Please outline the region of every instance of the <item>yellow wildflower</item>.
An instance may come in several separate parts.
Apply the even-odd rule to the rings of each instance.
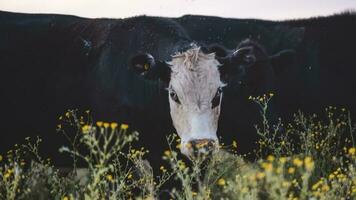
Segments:
[[[91,127],[88,125],[84,125],[82,128],[83,135],[84,134],[86,134],[90,132]]]
[[[178,149],[182,148],[181,147],[181,144],[177,144],[176,147]]]
[[[290,182],[286,181],[283,181],[282,184],[283,187],[289,187],[290,186]]]
[[[259,172],[256,174],[256,178],[259,179],[263,179],[265,177],[265,173],[261,172]]]
[[[103,122],[102,121],[98,121],[97,123],[96,121],[96,125],[99,127],[102,127],[103,126]]]
[[[303,165],[303,161],[298,158],[296,158],[293,160],[293,164],[298,167],[301,167]]]
[[[9,178],[11,175],[11,173],[7,173],[9,172],[5,173],[4,178],[5,176],[5,179]]]
[[[64,195],[63,200],[69,200],[69,199],[66,195],[65,197]]]
[[[171,157],[171,151],[169,150],[165,150],[164,153],[165,156],[170,157]]]
[[[226,181],[222,178],[220,178],[217,183],[219,186],[224,186],[226,183]]]
[[[313,170],[314,168],[314,163],[311,157],[306,157],[304,160],[305,168],[309,171]]]
[[[109,181],[113,181],[113,176],[109,174],[106,176],[107,181],[108,180]]]
[[[166,172],[167,171],[164,166],[160,166],[160,170],[163,172]]]
[[[237,142],[235,140],[232,142],[232,145],[236,150],[237,146]]]
[[[289,169],[288,167],[288,172],[289,174],[293,174],[295,172],[295,168],[294,167],[290,167]]]
[[[180,170],[184,170],[186,167],[185,163],[181,160],[178,161],[178,166]]]
[[[264,170],[268,172],[271,172],[273,168],[273,167],[272,163],[268,163],[264,162],[265,163],[261,163],[263,164],[261,165]]]
[[[348,151],[349,155],[355,155],[356,151],[356,148],[354,147],[350,148]]]
[[[127,179],[132,179],[132,174],[130,174],[132,173],[128,174]]]
[[[192,192],[192,196],[197,196],[197,192]]]
[[[324,185],[323,185],[321,189],[322,189],[322,191],[326,192],[330,190],[330,187],[326,184]]]
[[[129,126],[127,125],[129,124],[121,124],[121,127],[119,127],[123,130],[127,130]]]
[[[280,157],[279,160],[280,163],[283,164],[287,161],[287,158],[285,157]]]
[[[275,159],[276,158],[272,155],[269,155],[267,158],[268,161],[273,162]]]
[[[111,126],[111,130],[112,128],[113,130],[117,128],[116,127],[119,125],[115,122],[113,122],[109,125]]]
[[[330,174],[329,176],[329,180],[331,180],[336,177],[335,176],[334,174]]]
[[[103,125],[105,128],[108,128],[110,124],[106,122],[104,122]]]

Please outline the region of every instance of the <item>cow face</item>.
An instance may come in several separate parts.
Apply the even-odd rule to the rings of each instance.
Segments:
[[[216,133],[218,124],[218,120],[220,112],[220,105],[222,97],[222,89],[224,86],[220,79],[220,73],[218,68],[220,64],[215,58],[215,54],[205,54],[197,46],[184,52],[174,55],[169,63],[171,71],[170,81],[168,87],[170,108],[170,112],[174,126],[181,139],[181,152],[187,155],[190,153],[190,147],[193,149],[200,146],[199,151],[205,151],[218,142]]]
[[[226,75],[237,73],[241,73],[256,63],[256,58],[255,51],[253,46],[244,46],[223,57],[215,55],[215,52],[211,53],[193,45],[190,49],[176,54],[172,56],[170,62],[157,61],[149,54],[145,53],[136,56],[131,59],[131,69],[148,79],[159,79],[167,83],[168,96],[170,107],[170,112],[174,127],[181,139],[181,152],[186,155],[190,156],[194,153],[206,152],[218,144],[217,132],[218,120],[220,113],[220,107],[223,94],[221,89],[226,85],[223,80]]]
[[[216,135],[222,97],[222,89],[225,85],[220,79],[219,65],[221,65],[216,58],[214,53],[204,53],[198,46],[193,46],[190,49],[173,55],[171,61],[167,62],[155,61],[150,54],[143,54],[135,56],[131,61],[131,67],[138,73],[148,79],[154,79],[159,78],[167,83],[168,96],[170,107],[170,112],[174,127],[181,139],[181,152],[189,156],[193,152],[207,152],[212,147],[218,144],[218,139]]]

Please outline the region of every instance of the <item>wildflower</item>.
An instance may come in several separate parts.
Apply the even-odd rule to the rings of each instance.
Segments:
[[[111,126],[111,130],[112,128],[113,130],[117,128],[116,127],[119,125],[115,122],[113,122],[109,125]]]
[[[103,122],[102,121],[98,121],[97,123],[96,121],[96,125],[99,127],[102,127],[103,126]]]
[[[320,180],[312,186],[312,190],[317,190],[322,183],[322,180]]]
[[[109,181],[113,181],[113,176],[109,174],[106,176],[107,181],[108,180]]]
[[[314,168],[314,163],[311,157],[306,157],[304,160],[305,168],[309,171],[313,170]]]
[[[236,150],[237,146],[237,142],[235,140],[232,142],[232,145]]]
[[[8,172],[6,173],[5,173],[4,177],[6,178],[4,179],[8,179],[11,175],[12,174]]]
[[[129,126],[127,125],[129,124],[121,124],[121,127],[119,127],[123,130],[127,130]]]
[[[70,113],[68,112],[66,112],[65,115],[68,119],[70,117]]]
[[[280,157],[279,160],[280,163],[283,164],[287,161],[287,158],[285,157]]]
[[[262,163],[262,165],[261,165],[264,170],[268,172],[272,171],[273,167],[274,166],[270,163]]]
[[[132,179],[132,174],[130,174],[132,173],[128,174],[127,179]]]
[[[179,160],[178,163],[178,167],[180,170],[184,170],[186,167],[185,163],[181,160]]]
[[[61,129],[62,127],[61,123],[60,125],[59,123],[57,126],[58,129]]]
[[[171,151],[167,150],[165,150],[164,153],[165,156],[170,157],[171,157]]]
[[[182,148],[181,147],[181,144],[177,144],[176,147],[178,149]]]
[[[274,96],[274,93],[269,93],[269,96],[272,97]]]
[[[322,191],[326,192],[330,190],[330,187],[326,184],[324,185],[323,185],[321,189],[322,189]]]
[[[295,172],[295,168],[294,167],[290,167],[289,169],[288,167],[288,172],[289,174],[293,174]]]
[[[293,164],[298,167],[301,167],[303,165],[303,161],[298,158],[296,158],[293,160]]]
[[[192,192],[192,196],[197,196],[197,192]]]
[[[226,181],[222,178],[220,178],[217,183],[219,186],[224,186],[226,183]]]
[[[334,174],[330,174],[329,176],[329,180],[331,180],[336,177],[335,176]]]
[[[64,195],[63,200],[69,200],[69,199],[66,195],[65,197]]]
[[[356,151],[356,148],[354,147],[350,148],[348,151],[349,155],[353,155],[351,156],[355,155]]]
[[[84,125],[82,128],[83,135],[84,134],[86,134],[90,132],[91,127],[88,125]]]
[[[251,100],[253,99],[252,96],[249,96],[248,99]]]
[[[259,179],[263,179],[265,177],[265,173],[261,172],[259,172],[256,174],[256,178]]]
[[[167,171],[164,166],[160,166],[160,169],[163,173]]]
[[[283,187],[289,187],[290,186],[290,182],[286,181],[283,181],[282,184]]]
[[[282,169],[283,168],[279,167],[277,168],[276,169],[276,173],[278,174],[282,173]]]
[[[103,125],[105,128],[108,128],[110,124],[106,122],[104,122]]]
[[[275,159],[276,158],[272,155],[269,155],[267,158],[268,161],[273,162]]]

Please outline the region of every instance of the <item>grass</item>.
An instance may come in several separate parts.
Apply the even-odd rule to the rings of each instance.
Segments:
[[[66,200],[83,199],[87,200],[96,199],[158,199],[160,194],[164,192],[169,195],[171,199],[184,200],[231,199],[346,199],[356,199],[356,150],[353,136],[355,128],[351,121],[349,113],[344,109],[338,109],[334,107],[325,108],[325,116],[306,115],[301,112],[296,113],[290,122],[285,122],[281,119],[275,124],[271,124],[267,118],[268,104],[274,94],[249,98],[260,107],[262,123],[256,126],[256,133],[260,136],[258,141],[259,147],[253,152],[256,156],[256,161],[248,161],[238,154],[238,142],[233,142],[228,146],[220,146],[213,150],[209,156],[200,154],[186,160],[179,159],[179,138],[175,135],[171,135],[166,138],[170,148],[163,152],[163,159],[165,164],[160,167],[160,173],[158,177],[145,157],[149,152],[143,148],[135,149],[131,144],[139,139],[138,133],[128,131],[128,125],[124,124],[98,122],[94,123],[87,111],[81,118],[76,110],[69,110],[60,120],[57,131],[68,139],[68,144],[60,148],[60,152],[65,153],[73,159],[73,166],[69,173],[64,174],[51,163],[49,159],[42,158],[39,154],[41,138],[26,138],[25,143],[21,145],[17,145],[5,155],[0,157],[0,199],[45,199]],[[168,181],[179,183],[168,191],[162,187]],[[78,162],[82,162],[86,166],[85,170],[78,168]]]

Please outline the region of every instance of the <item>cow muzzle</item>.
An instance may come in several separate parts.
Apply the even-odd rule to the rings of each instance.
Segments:
[[[211,139],[195,139],[193,140],[192,140],[183,145],[183,148],[181,149],[183,154],[187,155],[189,157],[195,157],[201,155],[210,155],[214,149],[218,146],[218,141]]]

